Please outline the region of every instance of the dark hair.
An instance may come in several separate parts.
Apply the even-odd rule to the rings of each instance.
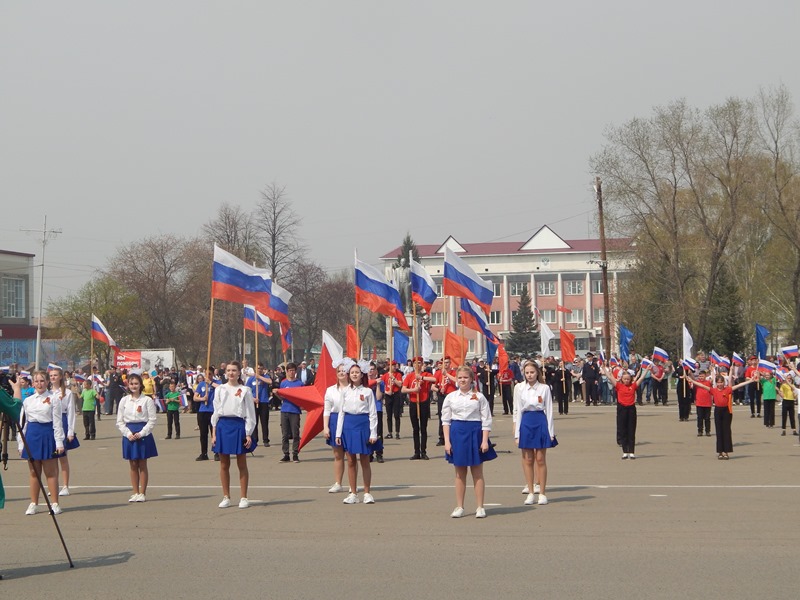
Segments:
[[[137,373],[129,373],[127,376],[127,384],[129,385],[131,380],[135,378],[138,379],[141,388],[143,388],[143,379],[141,375]]]
[[[290,362],[285,365],[285,369],[287,370],[292,369],[297,370],[297,366],[296,363],[292,362]]]
[[[235,360],[227,363],[226,367],[231,365],[236,366],[236,367],[239,372],[239,376],[237,379],[239,384],[242,385],[243,383],[241,376],[242,374],[242,368],[240,362]],[[227,377],[227,373],[223,374]]]

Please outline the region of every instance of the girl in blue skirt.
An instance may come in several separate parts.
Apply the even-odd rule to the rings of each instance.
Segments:
[[[546,454],[547,448],[555,446],[555,435],[552,411],[552,397],[550,387],[546,384],[540,367],[533,361],[528,361],[524,367],[523,373],[525,381],[517,385],[514,390],[515,438],[522,453],[523,470],[529,492],[534,490],[534,461],[540,489],[538,505],[547,505],[546,488],[547,477]],[[528,493],[524,505],[534,505],[534,493]]]
[[[464,516],[464,504],[468,466],[472,474],[477,505],[476,518],[484,518],[486,514],[484,507],[485,484],[483,474],[483,462],[498,457],[488,441],[492,423],[490,407],[484,395],[474,389],[474,373],[470,367],[463,365],[456,370],[456,381],[458,389],[445,397],[441,411],[444,438],[445,457],[448,462],[454,465],[456,474],[455,483],[457,506],[450,516],[455,519]]]
[[[143,394],[143,381],[141,375],[137,372],[129,372],[127,378],[127,385],[130,393],[121,399],[118,408],[116,424],[123,436],[122,443],[122,450],[123,458],[129,461],[131,482],[133,493],[128,502],[145,502],[149,476],[147,460],[158,455],[154,438],[152,432],[156,424],[157,416],[154,400],[149,396]]]
[[[249,478],[246,453],[254,450],[257,444],[251,439],[256,423],[255,406],[251,389],[243,384],[241,378],[241,367],[240,362],[234,361],[227,364],[225,370],[226,383],[216,388],[213,404],[214,410],[211,420],[213,429],[212,436],[213,451],[220,455],[220,478],[224,497],[218,506],[222,508],[230,507],[230,472],[231,456],[236,455],[241,496],[238,508],[244,509],[249,507],[249,501],[247,497]]]
[[[363,502],[370,505],[376,501],[370,492],[371,486],[371,469],[369,458],[371,452],[384,449],[377,436],[377,412],[375,398],[370,388],[365,385],[369,366],[367,360],[351,366],[348,372],[350,382],[345,391],[342,408],[337,421],[336,443],[343,446],[347,458],[350,493],[342,502],[346,504],[355,504],[359,502],[357,493],[358,463],[360,462],[364,480],[364,491]]]
[[[30,472],[30,503],[25,514],[34,515],[37,510],[40,491],[39,478],[44,471],[51,498],[57,498],[58,488],[58,467],[56,457],[64,453],[64,435],[61,416],[62,409],[60,399],[47,391],[48,380],[46,371],[34,371],[33,376],[34,394],[26,398],[23,403],[25,424],[23,428],[30,454],[23,448],[21,457],[28,460]],[[57,502],[51,505],[54,515],[62,512]],[[18,441],[22,444],[21,435]]]
[[[65,437],[65,451],[59,458],[59,462],[64,484],[58,496],[69,496],[70,466],[67,451],[80,447],[79,441],[75,433],[76,413],[75,397],[72,391],[66,384],[63,371],[56,365],[51,365],[49,370],[50,392],[52,396],[56,396],[60,401],[62,409],[61,421]]]
[[[328,491],[333,494],[342,491],[342,481],[344,473],[344,449],[341,444],[336,443],[335,434],[338,422],[338,418],[343,402],[345,391],[349,385],[348,369],[353,363],[352,359],[344,358],[334,361],[333,365],[336,370],[337,383],[327,388],[324,398],[323,431],[326,442],[333,450],[334,462],[334,474],[335,482]],[[332,429],[335,435],[330,435]]]

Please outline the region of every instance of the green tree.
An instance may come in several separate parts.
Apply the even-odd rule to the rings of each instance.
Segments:
[[[407,262],[410,253],[414,260],[418,262],[420,258],[416,245],[408,231],[403,239],[396,259],[392,266],[396,268],[400,266],[400,260],[404,257]]]
[[[507,350],[511,352],[529,355],[539,351],[540,347],[540,338],[539,333],[535,331],[535,324],[533,312],[531,308],[531,300],[527,286],[525,286],[522,291],[519,298],[519,306],[512,322],[512,330],[506,345]]]
[[[715,290],[709,317],[709,326],[707,336],[707,347],[729,355],[733,352],[743,350],[745,342],[741,308],[742,302],[734,281],[726,268],[721,272],[718,284]]]

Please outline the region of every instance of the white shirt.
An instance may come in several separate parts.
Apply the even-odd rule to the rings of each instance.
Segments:
[[[67,387],[66,392],[62,397],[61,391],[58,387],[51,391],[51,395],[56,396],[60,399],[63,413],[67,415],[67,430],[65,433],[66,437],[75,437],[75,432],[76,415],[75,398],[73,392]]]
[[[555,436],[553,420],[551,391],[548,385],[543,383],[537,382],[532,386],[525,381],[516,385],[513,394],[513,415],[515,426],[515,439],[519,438],[521,418],[522,413],[528,411],[544,411],[547,421],[549,433],[551,438]]]
[[[482,431],[491,431],[492,419],[490,408],[487,400],[482,393],[472,391],[464,392],[456,390],[445,397],[442,407],[441,416],[442,425],[450,425],[452,420],[461,421],[480,421]]]
[[[220,417],[237,417],[245,420],[245,432],[247,436],[251,436],[255,428],[256,423],[255,406],[250,388],[244,385],[231,385],[227,383],[216,388],[213,402],[214,412],[211,419],[212,426],[216,427]]]
[[[140,432],[140,436],[144,437],[150,434],[156,425],[157,415],[154,400],[149,396],[142,394],[138,398],[134,398],[130,395],[124,396],[121,400],[118,409],[116,424],[123,436],[127,437],[133,433],[127,426],[128,423],[146,423]]]
[[[52,395],[47,391],[41,394],[35,393],[27,398],[23,402],[23,408],[25,415],[25,424],[23,428],[23,432],[27,432],[27,426],[30,422],[43,424],[52,423],[56,445],[57,449],[63,449],[65,438],[61,419],[62,409],[59,397]],[[22,438],[19,434],[17,436],[19,448],[22,448]]]
[[[337,429],[335,437],[340,439],[343,429],[344,421],[347,414],[355,415],[362,414],[369,414],[370,439],[377,439],[377,412],[374,394],[370,388],[361,386],[357,387],[348,386],[344,391],[342,408],[337,423]]]
[[[323,416],[329,416],[333,413],[340,413],[342,409],[344,398],[344,391],[349,388],[349,386],[341,388],[336,384],[326,389],[324,400],[324,409]]]

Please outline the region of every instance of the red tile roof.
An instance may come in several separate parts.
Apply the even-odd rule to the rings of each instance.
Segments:
[[[458,254],[460,256],[476,256],[499,255],[527,254],[531,255],[578,252],[600,252],[600,239],[582,239],[580,240],[564,240],[571,248],[520,250],[529,240],[506,242],[466,243],[460,244],[467,252]],[[433,245],[431,244],[416,245],[420,258],[429,258],[440,257],[444,255],[436,253],[443,243]],[[607,251],[613,251],[630,250],[631,239],[627,238],[607,239]],[[379,258],[386,260],[392,260],[398,257],[403,246],[399,246]]]

